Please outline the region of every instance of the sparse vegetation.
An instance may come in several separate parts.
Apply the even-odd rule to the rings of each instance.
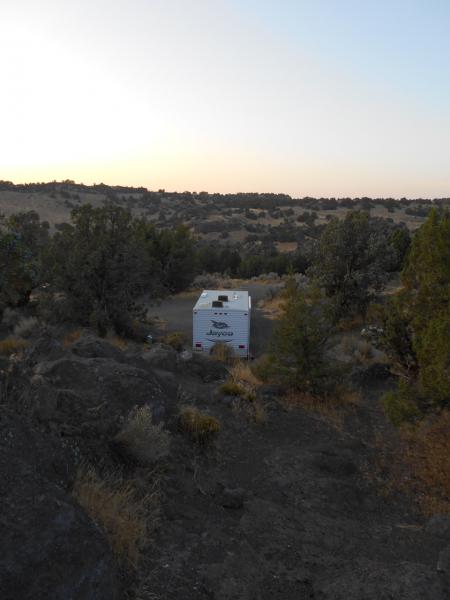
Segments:
[[[0,340],[0,355],[7,356],[17,353],[21,352],[26,349],[29,345],[28,341],[23,339],[12,337]]]
[[[38,319],[35,317],[22,317],[19,321],[14,328],[14,335],[19,337],[26,338],[32,335],[38,328],[40,324]]]
[[[82,468],[78,471],[73,490],[73,496],[86,512],[104,531],[110,543],[118,562],[127,567],[136,568],[138,564],[141,551],[149,543],[151,529],[157,519],[159,502],[157,492],[140,496],[131,483],[123,480],[115,475],[100,476],[91,468]]]
[[[121,431],[117,435],[114,441],[116,446],[125,457],[133,460],[142,465],[153,465],[167,457],[169,453],[170,441],[170,436],[168,432],[164,430],[162,424],[156,425],[153,422],[153,415],[150,406],[143,406],[134,410],[129,416],[126,423]]]
[[[194,407],[184,407],[180,412],[179,422],[181,430],[187,433],[196,444],[203,445],[210,443],[220,430],[220,423],[215,417],[202,413]]]
[[[78,328],[77,328],[65,334],[62,340],[62,345],[65,349],[70,347],[81,338],[83,331],[82,329]]]
[[[216,342],[211,349],[210,354],[211,357],[224,363],[230,365],[234,363],[236,359],[235,353],[232,348],[225,343],[221,342]]]
[[[163,337],[162,342],[170,346],[178,352],[182,351],[186,343],[186,335],[182,332],[172,332],[167,334],[167,335]]]
[[[245,388],[241,385],[233,381],[227,381],[220,386],[220,390],[223,394],[231,396],[244,396],[246,392]]]

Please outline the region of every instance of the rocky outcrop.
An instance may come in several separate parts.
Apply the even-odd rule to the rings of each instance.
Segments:
[[[116,598],[117,583],[113,561],[107,541],[98,528],[77,505],[66,490],[68,472],[73,471],[74,459],[63,445],[26,426],[16,417],[2,415],[0,422],[0,476],[1,480],[0,509],[0,597],[5,600],[108,600]]]

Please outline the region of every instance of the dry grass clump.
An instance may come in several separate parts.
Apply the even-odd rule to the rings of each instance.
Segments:
[[[62,346],[65,348],[69,348],[81,338],[83,331],[82,329],[76,329],[69,332],[63,337],[62,342]]]
[[[19,337],[26,338],[33,334],[39,326],[39,320],[35,317],[22,317],[19,321],[14,328],[14,334]]]
[[[125,457],[130,458],[143,465],[152,465],[167,457],[169,453],[170,441],[170,434],[162,428],[162,424],[154,425],[152,411],[149,406],[144,406],[133,410],[123,428],[117,435],[114,440],[115,445]]]
[[[29,342],[25,340],[18,338],[12,337],[0,340],[0,355],[5,356],[10,356],[13,354],[19,353],[25,350],[29,346]]]
[[[230,370],[230,377],[234,382],[249,386],[253,388],[257,388],[262,382],[253,371],[248,362],[236,362]]]
[[[128,567],[136,568],[139,560],[140,552],[149,540],[150,528],[149,524],[156,519],[158,510],[158,495],[154,492],[140,497],[132,484],[112,475],[101,477],[91,468],[83,467],[78,471],[73,490],[73,496],[90,517],[94,521],[103,529],[110,543],[113,552],[118,562]]]
[[[224,394],[230,396],[244,396],[246,392],[245,388],[241,385],[235,381],[229,380],[222,384],[219,389]]]
[[[426,514],[441,513],[450,513],[450,411],[444,411],[440,415],[436,415],[425,420],[415,427],[403,427],[401,431],[401,438],[405,445],[403,455],[403,460],[409,472],[409,477],[405,478],[404,484],[407,489],[414,494],[422,511]]]
[[[270,381],[274,378],[274,374],[273,361],[269,355],[265,354],[260,357],[254,361],[250,368],[252,373],[260,383],[262,382],[266,383]]]
[[[344,338],[341,344],[341,348],[343,353],[352,359],[355,364],[362,365],[367,365],[371,363],[374,358],[374,353],[373,348],[370,342],[366,340],[359,339],[352,335]]]
[[[212,441],[212,440],[220,430],[220,423],[215,417],[202,413],[197,409],[193,407],[186,407],[181,410],[179,418],[179,425],[181,430],[189,434],[189,435],[193,441],[199,444],[204,445]]]
[[[182,332],[171,332],[162,338],[162,342],[167,345],[171,346],[172,348],[178,352],[182,351],[184,346],[186,343],[186,335]]]
[[[116,334],[112,334],[107,336],[107,341],[113,346],[118,349],[122,351],[126,350],[128,346],[128,343],[126,339]]]
[[[226,364],[231,365],[236,361],[236,357],[232,347],[222,342],[216,342],[212,347],[210,351],[210,356],[216,360],[220,361]]]
[[[281,398],[281,402],[286,410],[294,410],[300,408],[316,413],[322,418],[338,430],[342,430],[346,411],[355,409],[361,402],[361,397],[359,392],[342,387],[336,389],[334,393],[321,396],[317,396],[309,393],[297,392],[292,391]]]
[[[268,419],[267,411],[265,405],[257,399],[256,391],[262,382],[253,372],[248,363],[238,362],[230,369],[230,379],[221,386],[221,391],[229,395],[235,395],[238,399],[233,406],[234,413],[239,414],[244,414],[249,420],[259,424],[265,424]]]

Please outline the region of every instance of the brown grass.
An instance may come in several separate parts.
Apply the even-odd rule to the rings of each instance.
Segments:
[[[171,346],[172,348],[178,352],[182,352],[183,348],[187,341],[186,336],[183,332],[177,332],[173,332],[169,333],[162,338],[162,342],[167,345]]]
[[[266,317],[270,319],[275,320],[279,319],[283,313],[283,306],[285,301],[281,295],[278,295],[272,298],[264,299],[258,304],[258,308],[263,312]]]
[[[290,392],[280,400],[285,409],[289,411],[301,408],[315,413],[338,430],[343,429],[345,415],[348,410],[353,410],[361,403],[361,398],[358,392],[343,387],[337,389],[335,393],[324,396],[316,396],[308,393]]]
[[[243,386],[238,383],[234,381],[227,381],[221,385],[219,389],[224,394],[230,396],[245,396],[246,390]]]
[[[14,354],[22,352],[29,346],[29,342],[25,340],[18,338],[11,337],[1,340],[0,341],[0,355],[6,356],[10,356]]]
[[[357,329],[361,329],[365,323],[364,318],[360,315],[355,315],[357,316],[347,318],[343,318],[339,323],[339,331],[344,332],[348,332],[353,331]]]
[[[138,564],[141,550],[149,542],[150,524],[156,520],[159,503],[158,495],[154,491],[144,496],[139,496],[132,484],[112,475],[102,478],[91,468],[83,467],[78,471],[73,490],[73,496],[86,512],[104,531],[110,543],[113,553],[120,564],[129,567],[136,568]]]
[[[128,418],[126,423],[123,428],[115,437],[115,442],[126,456],[132,458],[140,464],[147,465],[154,465],[159,461],[167,457],[169,453],[170,439],[169,433],[163,429],[161,424],[157,425],[153,423],[152,409],[148,406],[143,406],[132,411]]]
[[[127,340],[120,336],[115,334],[112,334],[106,337],[107,341],[116,348],[122,351],[126,350],[128,346],[128,344]]]
[[[180,411],[179,423],[180,429],[188,434],[194,442],[203,445],[210,443],[220,430],[220,423],[215,417],[202,413],[197,409],[193,407],[185,407]]]
[[[403,427],[401,431],[401,438],[405,445],[403,459],[410,473],[410,477],[406,478],[404,483],[406,488],[415,495],[421,511],[427,515],[435,513],[450,513],[450,411],[445,411],[441,414],[429,418],[420,423],[417,427]]]
[[[211,349],[210,354],[211,357],[228,365],[232,365],[237,359],[234,352],[232,348],[226,344],[222,342],[216,342]]]
[[[255,375],[250,366],[248,362],[236,362],[230,370],[230,376],[232,381],[238,384],[246,385],[254,389],[262,384],[261,380]]]
[[[81,338],[83,332],[82,329],[76,329],[69,332],[63,337],[62,342],[62,346],[66,349],[70,347]]]

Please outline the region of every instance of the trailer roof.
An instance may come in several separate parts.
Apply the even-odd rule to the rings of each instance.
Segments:
[[[228,302],[223,301],[223,308],[230,310],[242,310],[249,311],[249,296],[248,291],[238,290],[204,290],[198,299],[193,309],[196,310],[216,308],[212,306],[212,302],[218,300],[220,296],[228,296]]]

